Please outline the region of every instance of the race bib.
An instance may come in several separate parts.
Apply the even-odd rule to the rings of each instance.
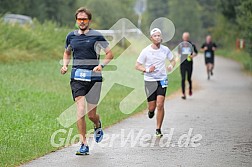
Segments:
[[[160,83],[163,89],[164,88],[168,86],[168,79],[167,78],[165,79],[160,81]]]
[[[76,80],[84,81],[88,81],[90,82],[91,80],[92,72],[91,70],[81,69],[77,69],[74,71],[73,69],[72,74],[72,78]]]
[[[188,55],[192,53],[191,48],[189,47],[183,47],[181,51],[181,54],[186,55]]]
[[[206,52],[205,54],[206,58],[211,58],[212,56],[211,52]]]

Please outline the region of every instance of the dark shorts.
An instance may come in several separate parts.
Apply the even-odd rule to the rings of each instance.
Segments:
[[[157,97],[158,95],[165,96],[166,92],[166,87],[164,88],[163,89],[160,83],[160,81],[145,81],[145,90],[147,98],[148,103],[149,102],[152,101],[156,101],[157,99]]]
[[[214,64],[214,58],[205,58],[205,64],[212,63],[210,64]]]
[[[91,82],[85,81],[80,81],[72,79],[71,78],[70,84],[72,92],[73,99],[75,102],[75,98],[79,96],[85,96],[87,102],[91,104],[98,104],[99,98],[100,100],[100,95],[102,82],[92,81]]]

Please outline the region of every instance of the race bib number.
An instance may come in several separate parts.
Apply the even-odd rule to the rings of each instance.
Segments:
[[[191,48],[189,47],[183,47],[181,51],[182,54],[184,55],[188,55],[192,53]]]
[[[74,73],[73,74],[72,78],[76,80],[84,81],[88,81],[90,82],[91,80],[92,72],[91,70],[81,69],[76,69]]]
[[[205,54],[206,58],[211,58],[212,56],[211,52],[206,52]]]
[[[168,86],[168,79],[167,78],[165,79],[160,81],[160,83],[163,89],[164,88]]]

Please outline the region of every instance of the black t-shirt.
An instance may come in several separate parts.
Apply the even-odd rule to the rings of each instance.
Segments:
[[[66,43],[65,47],[67,50],[71,50],[73,53],[73,63],[71,75],[71,78],[75,78],[76,71],[77,69],[81,69],[90,70],[91,74],[89,72],[85,73],[85,77],[87,78],[91,77],[92,82],[93,81],[102,81],[102,77],[101,73],[97,73],[92,71],[95,66],[99,65],[100,54],[100,50],[108,47],[108,43],[105,39],[100,32],[91,29],[85,34],[79,34],[77,29],[74,31],[69,33],[66,38]]]
[[[197,54],[198,52],[196,46],[190,41],[184,41],[180,43],[178,48],[178,52],[181,56],[180,60],[182,64],[183,63],[188,62],[192,62],[192,58],[190,61],[188,61],[188,58],[187,60],[188,56],[194,54],[192,53],[196,53]]]
[[[108,47],[108,43],[105,39],[100,32],[91,29],[85,34],[79,34],[77,29],[74,31],[69,33],[66,38],[66,43],[65,48],[72,51],[73,53],[73,68],[75,68],[93,70],[93,68],[99,64],[99,60],[100,56],[99,54],[101,49],[104,49]]]
[[[204,54],[206,59],[207,58],[213,58],[214,56],[214,50],[211,48],[215,47],[216,49],[217,45],[216,44],[212,42],[208,43],[206,43],[206,42],[202,44],[201,48],[204,49],[204,47],[206,47],[209,49],[205,50]]]

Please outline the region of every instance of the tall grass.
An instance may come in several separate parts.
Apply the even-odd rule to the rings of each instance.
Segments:
[[[0,42],[1,40],[0,49],[0,62],[15,62],[33,60],[52,59],[59,58],[59,55],[61,55],[64,48],[64,40],[68,30],[66,29],[57,29],[57,24],[50,22],[46,22],[42,24],[35,21],[34,27],[22,27],[18,25],[14,25],[6,24],[0,21]]]

